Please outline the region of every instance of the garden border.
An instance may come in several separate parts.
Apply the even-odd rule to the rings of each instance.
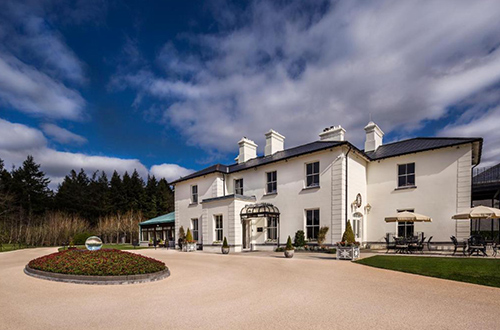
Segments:
[[[60,282],[80,284],[103,285],[133,284],[138,283],[144,283],[156,281],[164,279],[171,275],[168,267],[164,270],[158,272],[146,274],[130,275],[104,276],[82,275],[75,275],[49,272],[33,269],[26,265],[24,269],[24,273],[30,276],[41,279]]]

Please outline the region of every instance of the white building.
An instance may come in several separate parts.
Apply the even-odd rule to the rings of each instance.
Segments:
[[[383,145],[383,131],[372,121],[365,128],[366,135],[365,150],[360,150],[344,139],[345,130],[339,126],[327,128],[319,134],[320,140],[289,149],[284,148],[285,137],[271,129],[266,135],[266,143],[263,156],[257,156],[257,144],[244,137],[238,142],[239,148],[237,163],[229,166],[217,164],[175,181],[175,226],[177,234],[180,227],[191,228],[195,238],[205,251],[216,251],[225,236],[233,251],[275,248],[277,242],[284,245],[288,236],[294,237],[296,231],[303,230],[311,243],[315,241],[319,227],[329,226],[326,244],[334,244],[340,240],[348,219],[352,224],[358,240],[367,245],[381,244],[388,233],[398,234],[424,232],[426,237],[433,236],[433,242],[448,242],[451,235],[461,238],[469,236],[470,226],[468,221],[452,221],[451,216],[471,206],[471,171],[481,160],[482,138],[416,138]],[[432,217],[432,223],[385,223],[384,218],[402,210],[409,210]],[[267,210],[257,208],[265,202]]]

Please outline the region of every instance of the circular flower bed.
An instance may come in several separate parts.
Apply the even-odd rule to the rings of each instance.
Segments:
[[[162,262],[155,259],[132,253],[113,249],[102,249],[98,251],[76,250],[68,250],[55,253],[38,258],[30,261],[28,267],[32,269],[46,272],[75,275],[106,276],[112,276],[135,275],[155,273],[166,270],[166,265]]]

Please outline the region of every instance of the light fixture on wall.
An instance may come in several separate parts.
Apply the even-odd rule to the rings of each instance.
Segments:
[[[372,207],[371,206],[368,202],[364,208],[366,213],[369,213]]]

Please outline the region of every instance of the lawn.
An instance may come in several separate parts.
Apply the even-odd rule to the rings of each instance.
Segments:
[[[27,248],[27,246],[23,245],[19,246],[18,244],[14,244],[4,243],[0,245],[0,252],[5,252],[10,251]]]
[[[472,258],[452,258],[430,257],[389,256],[374,256],[356,261],[357,263],[374,267],[439,278],[465,282],[496,287],[500,287],[500,260]]]
[[[150,247],[143,246],[135,247],[134,249],[134,246],[130,244],[103,244],[102,249],[113,249],[122,250],[147,249]],[[75,246],[79,249],[85,249],[85,245],[77,245],[79,246]],[[66,247],[63,247],[59,248],[59,251],[62,251],[66,249]]]

